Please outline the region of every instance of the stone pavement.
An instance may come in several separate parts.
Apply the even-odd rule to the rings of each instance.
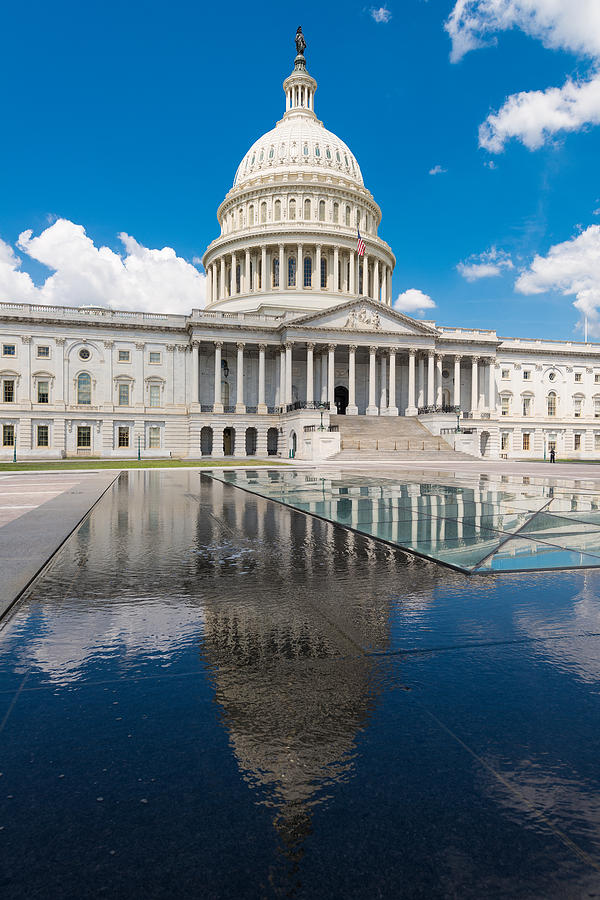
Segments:
[[[78,471],[2,474],[0,480],[0,619],[8,609],[111,484],[119,476],[119,470],[84,472]]]

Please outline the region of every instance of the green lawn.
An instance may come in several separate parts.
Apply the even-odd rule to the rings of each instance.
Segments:
[[[125,460],[112,460],[88,458],[89,459],[69,459],[53,461],[32,461],[0,463],[0,472],[91,469],[129,469],[175,467],[204,467],[211,468],[215,467],[247,465],[251,467],[264,466],[274,466],[284,464],[279,460],[264,460],[260,459],[249,461],[244,458],[238,459],[217,459],[181,460],[177,459]]]

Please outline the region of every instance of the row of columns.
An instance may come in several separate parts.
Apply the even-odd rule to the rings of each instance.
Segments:
[[[238,295],[288,289],[325,290],[366,296],[391,306],[392,270],[384,261],[370,257],[367,252],[360,258],[355,251],[340,250],[337,246],[332,248],[328,245],[316,244],[310,260],[314,260],[310,287],[304,288],[304,245],[300,242],[291,249],[289,245],[282,243],[276,248],[265,245],[247,250],[239,255],[235,252],[222,256],[208,266],[206,289],[209,304]],[[296,259],[295,285],[288,285],[287,261],[292,253]],[[325,287],[321,287],[321,260],[327,258],[327,274]],[[279,284],[275,286],[272,269],[275,258],[279,261]],[[237,270],[240,265],[240,280],[238,291]],[[369,270],[371,274],[371,285],[369,291]],[[340,279],[340,258],[343,264]],[[362,292],[359,289],[362,276]]]
[[[367,415],[377,415],[384,411],[388,415],[399,415],[396,403],[396,348],[384,348],[369,346],[369,381]],[[416,367],[417,350],[408,349],[408,402],[405,415],[416,415],[420,406],[442,406],[442,370],[444,355],[429,351],[427,355],[427,404],[424,403],[425,385],[425,357],[421,354]],[[337,345],[332,343],[321,354],[321,402],[329,402],[330,409],[334,410],[335,392],[335,353]],[[290,405],[292,401],[293,343],[288,341],[280,347],[279,394],[282,405]],[[356,402],[356,344],[348,346],[348,406],[346,412],[350,415],[359,414]],[[237,342],[237,368],[236,413],[245,413],[244,390],[244,342]],[[267,413],[265,399],[265,356],[267,345],[261,342],[258,346],[259,354],[258,377],[258,414]],[[215,341],[214,413],[223,412],[221,393],[221,351],[223,342]],[[308,342],[306,346],[306,403],[314,403],[314,343]],[[474,355],[471,359],[471,413],[480,412],[479,379],[479,357]],[[460,377],[462,356],[454,354],[453,406],[460,406]],[[488,396],[482,405],[492,411],[495,407],[495,386],[492,369],[493,361],[487,360],[489,367]],[[379,407],[376,402],[376,355],[380,353],[380,392]],[[194,341],[193,366],[194,384],[198,384],[198,343]]]

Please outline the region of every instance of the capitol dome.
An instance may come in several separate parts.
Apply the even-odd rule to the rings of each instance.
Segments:
[[[377,235],[382,212],[365,185],[359,165],[346,143],[324,127],[315,114],[314,101],[317,83],[307,71],[303,52],[297,52],[292,73],[284,80],[285,113],[273,128],[253,143],[239,165],[233,183],[217,212],[222,234],[208,246],[202,261],[207,274],[207,307],[235,312],[255,311],[281,314],[293,311],[300,313],[331,307],[362,295],[391,305],[391,281],[395,260],[390,247]],[[358,234],[364,247],[364,255],[358,252]]]

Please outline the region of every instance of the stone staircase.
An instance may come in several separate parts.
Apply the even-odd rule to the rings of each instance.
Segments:
[[[420,458],[447,459],[473,459],[468,454],[454,450],[450,444],[440,436],[434,435],[414,417],[359,416],[331,415],[330,422],[339,428],[341,443],[341,451],[330,459],[363,459],[367,458],[388,459],[416,459]]]

